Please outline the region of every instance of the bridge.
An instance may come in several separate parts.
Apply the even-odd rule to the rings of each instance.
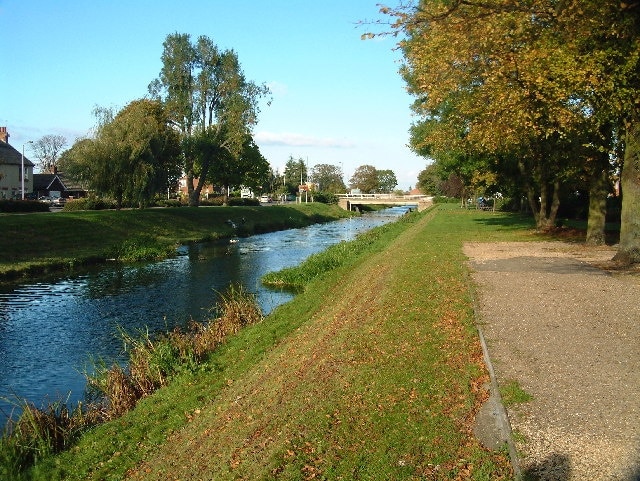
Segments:
[[[422,211],[432,205],[432,197],[423,195],[406,195],[384,194],[338,194],[339,200],[339,206],[345,210],[351,211],[356,210],[360,210],[360,206],[373,204],[382,205],[404,205],[417,206],[418,211]]]

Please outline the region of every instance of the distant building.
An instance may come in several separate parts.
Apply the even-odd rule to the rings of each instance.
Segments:
[[[0,198],[7,199],[17,199],[22,198],[22,180],[24,175],[24,190],[25,196],[33,191],[33,170],[35,164],[24,156],[24,173],[22,170],[22,152],[11,146],[8,141],[9,135],[6,127],[0,127]]]
[[[59,172],[54,167],[54,172],[46,174],[33,174],[33,191],[37,199],[43,196],[52,197],[62,197],[72,199],[87,197],[87,192],[82,186],[66,177],[63,173]]]
[[[241,188],[241,198],[254,198],[255,196],[251,188],[243,186]]]
[[[310,192],[319,191],[319,184],[310,182],[306,182],[306,183],[299,185],[298,190],[300,192]]]
[[[179,179],[178,192],[179,195],[184,198],[188,198],[188,187],[187,178],[188,177],[184,176]],[[202,189],[200,195],[203,198],[208,198],[210,196],[215,194],[215,190],[213,184],[205,184]],[[198,178],[194,178],[194,186],[198,184],[199,180]]]

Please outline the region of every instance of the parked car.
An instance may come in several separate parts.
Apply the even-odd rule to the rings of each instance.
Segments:
[[[53,205],[58,206],[64,206],[65,202],[66,204],[67,199],[63,197],[55,197],[57,198],[53,198],[52,203]]]
[[[48,196],[41,196],[37,199],[41,202],[48,203],[46,204],[51,204],[52,202],[52,198]]]
[[[263,203],[268,203],[272,202],[272,198],[267,195],[262,195],[260,198],[260,202]]]

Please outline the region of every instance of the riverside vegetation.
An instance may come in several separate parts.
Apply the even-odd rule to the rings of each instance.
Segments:
[[[511,479],[512,475],[506,451],[490,452],[481,447],[471,433],[474,416],[487,393],[481,387],[487,378],[474,322],[472,290],[461,246],[467,240],[512,240],[535,239],[529,221],[512,215],[463,210],[444,204],[421,214],[415,213],[362,235],[352,242],[339,244],[299,265],[297,276],[288,272],[265,279],[272,283],[302,287],[302,292],[292,301],[280,307],[262,321],[248,324],[193,364],[190,359],[185,369],[174,369],[164,385],[121,416],[88,430],[57,455],[45,454],[35,464],[8,479],[160,479],[188,477],[222,479]]]
[[[108,259],[123,261],[152,260],[166,257],[174,253],[177,245],[307,226],[314,223],[335,220],[350,214],[336,206],[315,203],[268,207],[252,206],[148,209],[43,213],[34,213],[22,215],[0,214],[0,230],[3,234],[0,238],[0,280],[10,281],[91,264],[104,262]]]

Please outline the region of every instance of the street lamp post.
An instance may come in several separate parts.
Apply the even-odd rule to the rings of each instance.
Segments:
[[[24,181],[25,177],[24,164],[24,153],[25,145],[27,144],[31,144],[34,142],[32,141],[27,141],[27,142],[23,144],[22,148],[21,167],[21,197],[23,201],[25,197],[25,190]]]

